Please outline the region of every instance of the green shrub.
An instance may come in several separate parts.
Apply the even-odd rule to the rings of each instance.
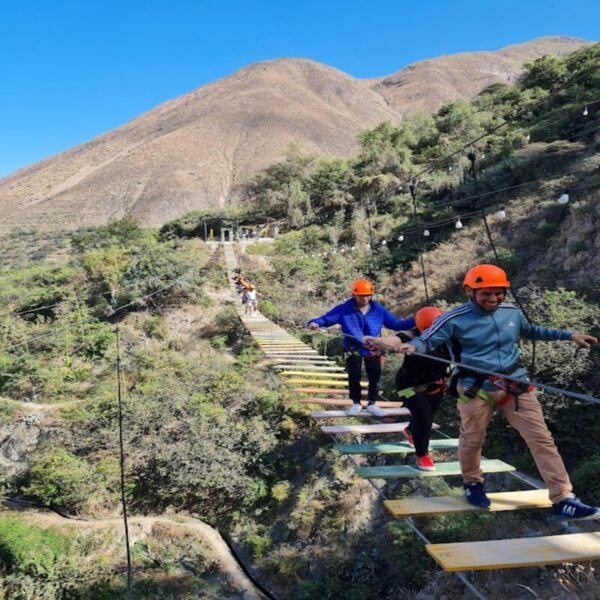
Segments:
[[[29,524],[23,518],[14,516],[0,516],[0,560],[7,572],[18,572],[34,576],[49,577],[55,575],[57,560],[69,550],[71,540],[51,530],[38,528]]]
[[[74,455],[63,447],[44,451],[33,458],[28,474],[28,483],[22,490],[24,494],[36,498],[45,504],[64,507],[69,510],[80,511],[97,491],[97,479],[91,466],[84,460]]]
[[[251,534],[245,539],[246,543],[250,546],[250,551],[252,555],[255,560],[263,557],[270,546],[271,546],[272,542],[271,538],[267,535]]]
[[[281,503],[288,499],[290,495],[291,491],[291,483],[288,481],[282,481],[273,485],[271,489],[271,497],[278,502]]]
[[[575,490],[582,495],[584,501],[596,506],[600,505],[600,455],[596,454],[589,458],[583,459],[579,466],[575,468],[571,475],[571,479]]]
[[[9,422],[17,411],[18,404],[10,399],[0,397],[0,425]]]
[[[160,340],[166,340],[169,335],[169,330],[165,318],[159,315],[153,315],[146,317],[142,325],[144,333],[150,337],[153,337]]]

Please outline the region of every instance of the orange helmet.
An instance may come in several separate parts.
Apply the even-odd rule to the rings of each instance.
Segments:
[[[505,271],[495,265],[481,264],[470,269],[465,276],[462,286],[468,286],[474,289],[497,287],[507,288],[511,286]]]
[[[427,306],[420,309],[415,313],[414,317],[416,324],[417,329],[422,332],[429,328],[432,324],[434,320],[438,317],[443,314],[443,311],[436,307],[431,306]]]
[[[357,295],[362,296],[373,295],[375,290],[373,283],[365,279],[358,279],[352,283],[351,287],[351,291],[352,295]]]

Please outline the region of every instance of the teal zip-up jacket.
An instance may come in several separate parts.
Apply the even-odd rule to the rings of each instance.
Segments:
[[[444,343],[448,344],[454,361],[483,370],[505,373],[517,378],[524,378],[527,374],[523,367],[517,367],[520,355],[517,342],[520,337],[531,339],[548,341],[555,340],[570,340],[573,334],[569,331],[545,328],[531,324],[517,307],[503,302],[495,311],[487,312],[470,301],[443,314],[434,321],[431,327],[420,336],[410,341],[419,353],[427,353]],[[468,387],[473,385],[474,377],[459,377],[459,383]],[[495,389],[491,385],[484,385],[484,389]]]

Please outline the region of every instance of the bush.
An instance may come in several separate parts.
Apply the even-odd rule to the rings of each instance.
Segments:
[[[48,573],[58,557],[64,554],[69,549],[69,540],[51,530],[39,529],[28,524],[23,518],[14,516],[0,516],[0,555],[5,565],[9,567],[32,573]]]
[[[169,330],[164,317],[157,315],[151,315],[145,319],[142,326],[145,334],[149,336],[163,341],[167,339],[169,334]]]
[[[77,512],[83,508],[97,490],[97,479],[91,466],[84,460],[79,458],[64,448],[58,448],[45,451],[33,458],[28,474],[28,484],[22,488],[23,493],[37,499],[46,505],[59,506]]]

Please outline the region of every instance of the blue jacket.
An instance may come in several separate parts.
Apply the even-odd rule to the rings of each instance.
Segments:
[[[346,301],[336,306],[324,315],[310,320],[309,323],[315,323],[322,327],[328,327],[337,324],[341,325],[343,333],[350,337],[343,336],[342,346],[344,350],[358,350],[362,356],[367,356],[372,352],[362,344],[363,336],[379,336],[383,326],[396,331],[410,329],[415,326],[414,318],[398,319],[384,307],[380,304],[371,300],[370,309],[365,316],[357,307],[353,297]]]
[[[471,301],[447,312],[436,319],[431,326],[421,336],[409,341],[420,353],[428,352],[444,343],[448,343],[451,351],[452,360],[484,370],[510,374],[518,378],[526,377],[526,370],[520,367],[513,371],[517,367],[520,354],[517,342],[520,337],[538,340],[571,340],[572,333],[564,330],[548,329],[530,324],[519,309],[511,304],[503,303],[493,312],[485,311]],[[461,384],[470,387],[475,378],[466,376],[459,379]],[[486,384],[485,389],[494,389]]]

